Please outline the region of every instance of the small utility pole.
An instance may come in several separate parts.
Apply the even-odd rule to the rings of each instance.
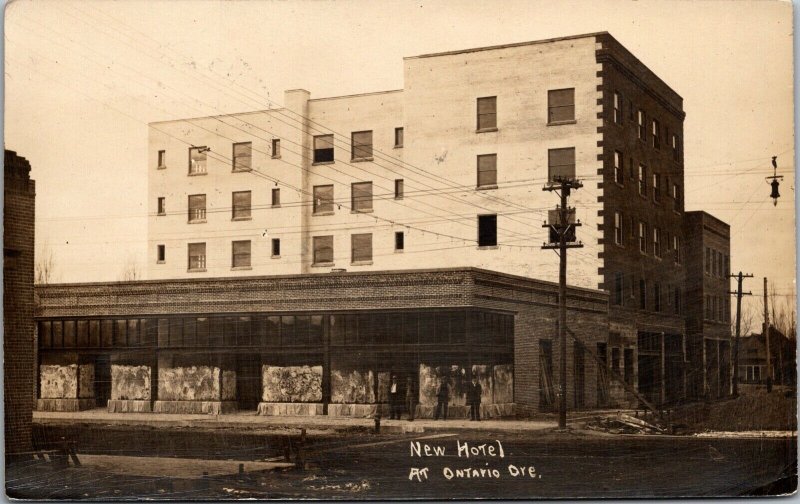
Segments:
[[[574,219],[574,209],[569,209],[567,205],[571,190],[581,188],[582,184],[578,181],[570,178],[554,177],[542,190],[547,191],[556,191],[560,197],[561,203],[551,215],[550,222],[543,224],[551,230],[549,244],[543,244],[542,249],[557,249],[560,257],[559,272],[559,325],[560,355],[559,380],[557,392],[559,404],[559,430],[566,431],[566,410],[567,406],[566,397],[566,362],[567,358],[566,345],[566,289],[567,249],[584,247],[582,243],[575,243],[575,227],[582,225]]]
[[[767,392],[771,392],[772,388],[771,357],[769,330],[768,290],[768,282],[766,276],[763,279],[763,290],[764,312],[764,329],[763,333],[765,338],[766,348],[766,369],[767,375],[766,382]]]
[[[739,348],[740,336],[741,314],[741,299],[743,295],[752,295],[751,291],[746,293],[742,292],[742,283],[744,278],[752,278],[753,274],[744,274],[740,271],[737,275],[727,275],[730,277],[737,278],[738,282],[737,291],[729,294],[736,294],[737,298],[736,336],[734,349],[733,376],[733,396],[738,397],[738,368]]]

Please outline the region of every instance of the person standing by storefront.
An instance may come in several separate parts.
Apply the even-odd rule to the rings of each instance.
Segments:
[[[472,376],[472,383],[468,386],[467,395],[467,400],[470,407],[470,421],[480,421],[480,406],[481,402],[482,388],[478,380],[477,374]]]
[[[435,421],[439,419],[440,415],[443,417],[443,421],[447,419],[447,415],[449,396],[449,388],[446,377],[442,377],[439,388],[437,392],[437,404],[434,417]]]

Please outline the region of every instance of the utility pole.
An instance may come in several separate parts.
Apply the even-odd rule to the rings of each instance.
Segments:
[[[742,292],[742,283],[744,278],[752,278],[753,274],[744,274],[740,271],[737,276],[729,274],[728,277],[738,278],[738,284],[737,291],[729,294],[736,294],[737,298],[736,336],[734,349],[733,376],[733,396],[738,397],[738,368],[739,348],[740,336],[741,314],[741,299],[743,295],[752,295],[751,291],[746,293]]]
[[[560,206],[557,206],[555,212],[550,212],[549,219],[543,226],[550,228],[550,244],[543,244],[542,249],[550,249],[557,250],[560,258],[559,269],[559,342],[560,355],[559,380],[557,392],[559,407],[559,430],[566,431],[566,410],[567,406],[566,397],[566,362],[567,358],[566,345],[566,283],[567,261],[567,248],[583,248],[583,243],[575,243],[575,228],[581,225],[579,221],[575,223],[575,208],[568,209],[568,199],[572,189],[578,189],[583,186],[579,181],[566,177],[553,177],[542,190],[550,192],[554,191],[560,196]]]
[[[763,290],[764,312],[764,329],[763,333],[765,338],[766,348],[766,369],[767,375],[766,382],[767,392],[771,392],[772,388],[771,357],[769,330],[768,292],[768,282],[766,276],[763,279]]]

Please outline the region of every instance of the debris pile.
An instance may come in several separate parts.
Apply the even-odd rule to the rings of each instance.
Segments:
[[[586,424],[586,428],[602,432],[614,434],[662,434],[666,433],[666,429],[658,425],[643,420],[624,413],[619,413],[611,415],[595,417]]]

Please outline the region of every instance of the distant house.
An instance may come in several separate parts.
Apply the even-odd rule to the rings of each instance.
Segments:
[[[767,348],[763,333],[741,338],[739,353],[738,375],[740,383],[765,383],[767,376]],[[770,325],[770,358],[772,365],[772,374],[775,384],[796,384],[795,358],[796,354],[795,340],[787,338],[784,334]]]

